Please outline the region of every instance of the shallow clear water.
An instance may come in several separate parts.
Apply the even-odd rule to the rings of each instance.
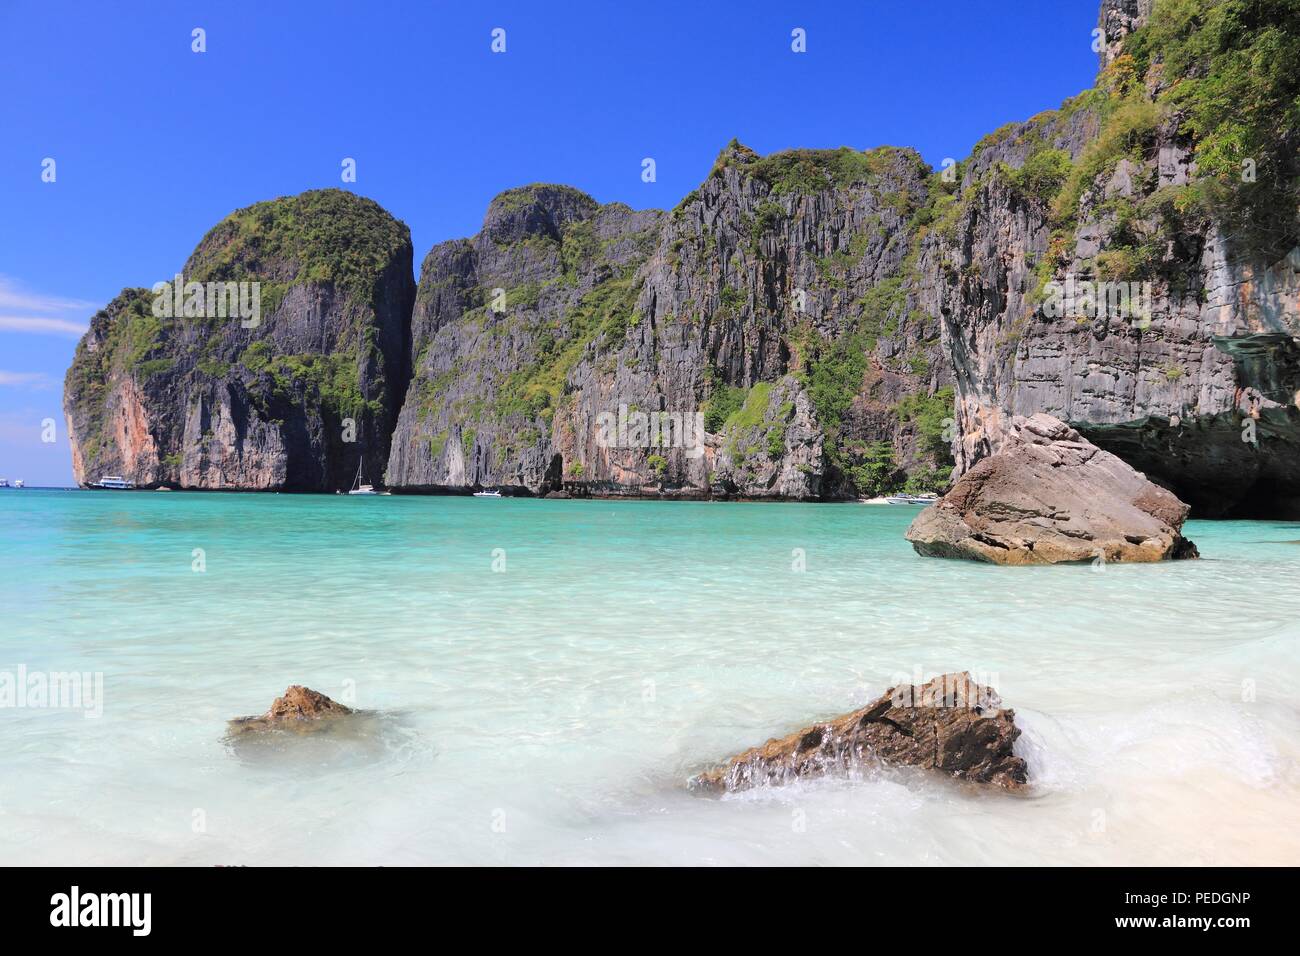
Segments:
[[[1011,569],[918,558],[901,537],[914,512],[908,507],[27,491],[0,491],[0,672],[103,672],[103,716],[40,707],[0,708],[0,863],[1175,863],[1300,863],[1300,525],[1268,522],[1189,523],[1204,560],[1164,565]],[[995,685],[1026,731],[1019,743],[1036,785],[1030,798],[978,793],[901,770],[716,799],[686,791],[686,778],[716,760],[810,721],[852,710],[894,682],[962,668]],[[302,683],[377,715],[358,733],[234,747],[224,740],[227,718],[262,712],[289,683]]]

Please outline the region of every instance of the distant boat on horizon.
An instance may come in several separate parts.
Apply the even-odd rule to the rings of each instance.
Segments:
[[[21,489],[25,487],[25,482],[21,479],[15,479],[13,483],[13,487],[17,489]]]
[[[6,488],[10,487],[8,480],[4,478],[0,478],[0,488]]]

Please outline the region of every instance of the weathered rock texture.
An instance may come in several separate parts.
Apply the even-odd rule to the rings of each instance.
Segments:
[[[65,402],[76,480],[85,484],[108,474],[126,476],[142,487],[325,491],[351,486],[363,456],[368,481],[382,476],[398,408],[408,378],[407,335],[413,293],[409,230],[371,201],[340,190],[323,190],[258,204],[233,214],[206,235],[182,270],[183,282],[258,282],[260,313],[255,327],[239,315],[157,316],[151,290],[127,289],[93,318],[66,378]]]
[[[1109,66],[1122,52],[1124,38],[1146,24],[1151,14],[1156,0],[1102,0],[1099,25],[1103,32],[1100,59],[1102,68]]]
[[[1077,431],[1049,416],[1040,414],[1027,419],[1016,417],[999,451],[968,470],[945,496],[919,514],[905,535],[919,554],[938,557],[967,558],[1005,565],[1053,564],[1096,560],[1106,562],[1143,562],[1196,557],[1196,548],[1178,533],[1189,507],[1114,456],[1083,439]]]
[[[308,731],[318,728],[322,722],[353,715],[357,712],[315,691],[301,685],[290,685],[283,696],[276,698],[268,711],[262,715],[232,719],[229,723],[231,734],[238,734],[278,729],[283,730]]]
[[[1004,708],[994,689],[976,683],[968,672],[943,675],[920,686],[902,685],[892,688],[866,707],[830,721],[817,723],[734,756],[722,766],[693,778],[692,786],[709,790],[726,791],[785,784],[806,777],[851,773],[882,764],[931,769],[958,779],[1018,791],[1029,785],[1025,761],[1013,753],[1013,744],[1020,733],[1014,722],[1014,710]]]
[[[509,191],[494,199],[478,237],[437,246],[424,262],[412,327],[414,373],[395,439],[387,480],[393,488],[416,490],[509,486],[534,494],[562,488],[578,494],[817,498],[857,494],[912,475],[942,483],[948,454],[939,423],[951,406],[940,359],[938,323],[915,309],[915,214],[925,199],[927,169],[914,152],[894,149],[798,151],[762,158],[735,142],[722,152],[706,182],[668,215],[603,205],[565,186],[535,186]],[[645,417],[659,412],[686,423],[689,439],[698,413],[706,431],[696,442],[652,442],[636,436],[610,443],[599,426],[602,416]]]
[[[491,485],[530,494],[831,499],[897,490],[936,490],[1003,446],[1013,417],[1049,413],[1174,491],[1201,516],[1300,516],[1300,107],[1300,81],[1283,66],[1300,58],[1300,20],[1282,0],[1242,6],[1214,0],[1102,0],[1098,84],[1059,107],[985,136],[966,160],[938,175],[907,148],[796,150],[761,157],[733,140],[703,183],[668,214],[601,203],[567,186],[531,185],[493,199],[477,237],[438,244],[425,259],[413,294],[406,230],[371,203],[329,190],[243,209],[210,233],[187,267],[187,278],[259,278],[269,285],[269,314],[258,332],[200,322],[150,323],[144,293],[130,289],[94,319],[67,379],[66,402],[78,481],[117,471],[145,486],[329,489],[348,485],[364,452],[368,478],[405,491],[463,492]],[[1106,289],[1058,306],[1052,289],[1072,284]],[[656,444],[649,417],[667,414],[675,433]],[[1121,286],[1138,300],[1098,309]],[[342,418],[358,422],[358,441],[341,442]],[[600,422],[615,417],[626,426],[612,442]]]
[[[957,390],[955,455],[958,474],[1001,447],[1013,416],[1046,412],[1075,426],[1084,436],[1175,490],[1200,516],[1300,515],[1300,347],[1300,249],[1296,248],[1294,131],[1281,132],[1286,95],[1272,116],[1280,132],[1258,145],[1259,181],[1241,184],[1237,164],[1212,177],[1198,169],[1197,121],[1186,95],[1192,81],[1211,70],[1203,56],[1174,68],[1164,61],[1168,36],[1152,39],[1149,0],[1105,0],[1100,18],[1105,38],[1099,87],[1027,122],[1004,127],[978,144],[927,237],[922,262],[928,284],[922,307],[940,317]],[[1048,282],[1149,283],[1150,309],[1115,315],[1084,307],[1047,315]],[[1295,37],[1300,25],[1283,22],[1274,4],[1278,35]]]

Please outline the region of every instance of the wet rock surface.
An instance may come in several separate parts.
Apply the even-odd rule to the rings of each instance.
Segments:
[[[301,685],[290,685],[281,697],[276,698],[266,714],[232,719],[229,723],[231,735],[236,735],[274,730],[284,730],[296,732],[314,732],[342,718],[357,716],[359,712],[336,702],[327,696]]]
[[[1036,565],[1097,560],[1107,562],[1144,562],[1197,557],[1195,546],[1178,533],[1190,509],[1171,492],[1155,484],[1115,456],[1096,447],[1059,420],[1043,414],[1014,420],[1002,449],[964,474],[947,494],[917,516],[905,535],[919,554],[936,557],[965,558],[1007,565]]]
[[[722,766],[694,777],[692,788],[720,792],[786,784],[803,778],[844,774],[879,765],[908,766],[932,770],[960,780],[1017,792],[1029,785],[1026,762],[1014,754],[1012,745],[1021,732],[1014,724],[1014,711],[1003,707],[995,689],[976,683],[968,672],[944,674],[922,685],[898,685],[861,709],[829,721],[819,722],[736,755]]]

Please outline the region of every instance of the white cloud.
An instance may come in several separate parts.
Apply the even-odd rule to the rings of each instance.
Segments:
[[[12,278],[0,275],[0,331],[80,337],[87,329],[86,315],[96,310],[96,304],[88,301],[49,295],[29,290]]]
[[[96,303],[83,300],[63,298],[32,292],[23,288],[21,284],[11,278],[0,275],[0,310],[13,310],[42,313],[93,312],[97,307]]]
[[[50,383],[47,374],[38,372],[15,372],[0,370],[0,386],[33,388],[38,389],[48,388]]]
[[[0,315],[0,330],[29,333],[65,335],[78,338],[85,333],[88,327],[87,323],[55,318]]]

